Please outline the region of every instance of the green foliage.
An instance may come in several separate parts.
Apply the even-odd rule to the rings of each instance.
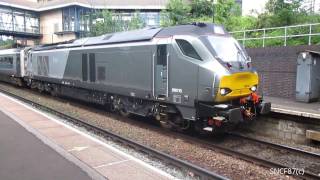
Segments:
[[[266,27],[285,26],[295,24],[298,22],[296,17],[302,16],[306,14],[303,9],[300,9],[302,1],[303,0],[295,0],[291,3],[286,3],[282,0],[269,0],[266,4],[266,12],[262,14],[259,15],[259,22],[258,26],[261,27]]]
[[[96,36],[108,33],[130,30],[139,29],[143,27],[144,25],[142,20],[139,15],[139,11],[136,11],[130,21],[124,21],[119,14],[117,14],[112,11],[107,10],[103,10],[103,11],[98,12],[94,15],[96,20],[95,24],[92,27],[90,36]]]
[[[191,3],[191,12],[194,18],[195,17],[200,17],[213,16],[213,12],[214,8],[213,3],[212,1],[204,0],[193,0]]]
[[[250,29],[255,29],[256,27],[257,22],[257,18],[256,18],[252,16],[231,16],[228,21],[227,20],[224,24],[227,30],[232,31],[236,31]]]
[[[10,39],[8,39],[4,41],[2,39],[0,42],[0,49],[5,49],[12,48],[14,44],[14,40]]]
[[[236,5],[234,0],[217,0],[217,4],[215,6],[215,10],[214,14],[215,18],[215,22],[221,24],[225,24],[234,16],[240,16],[240,8]]]
[[[167,26],[180,24],[184,24],[189,22],[189,15],[191,11],[191,6],[187,4],[184,3],[183,0],[170,0],[166,7],[166,10],[162,11],[161,14],[161,25],[163,26]]]
[[[144,27],[144,23],[140,16],[139,17],[139,13],[140,12],[136,11],[133,16],[131,20],[128,25],[128,29],[127,27],[128,30],[133,30],[140,29]]]
[[[231,25],[232,26],[235,22],[237,16],[239,21],[241,13],[240,7],[236,4],[234,0],[218,0],[214,5],[212,1],[204,0],[192,0],[190,4],[184,3],[184,0],[170,0],[167,5],[166,10],[161,12],[161,26],[170,26],[179,24],[183,24],[193,22],[211,22],[212,24],[214,18],[215,23],[222,24],[226,25],[227,29],[232,29]],[[229,23],[231,19],[232,23]]]

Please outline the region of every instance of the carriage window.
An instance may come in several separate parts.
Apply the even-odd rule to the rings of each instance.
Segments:
[[[9,57],[8,60],[8,62],[11,66],[13,63],[13,57]]]
[[[5,68],[12,68],[13,66],[13,58],[11,57],[1,57],[0,60],[0,67]]]
[[[188,41],[180,39],[177,39],[176,41],[179,46],[179,47],[183,53],[183,54],[187,56],[195,59],[202,60],[200,56],[198,54],[194,48]]]

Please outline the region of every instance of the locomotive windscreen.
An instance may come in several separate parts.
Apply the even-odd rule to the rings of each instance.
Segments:
[[[245,50],[239,44],[234,38],[221,36],[208,36],[208,39],[216,55],[223,61],[228,62],[232,62],[247,61],[250,59],[249,58]]]

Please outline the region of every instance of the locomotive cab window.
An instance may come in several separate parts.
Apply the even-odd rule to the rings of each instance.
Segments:
[[[177,39],[176,41],[183,54],[187,56],[198,60],[202,60],[201,58],[194,48],[188,41],[180,39]]]

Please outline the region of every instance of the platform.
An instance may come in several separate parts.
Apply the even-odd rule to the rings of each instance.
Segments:
[[[141,179],[146,180],[161,179],[174,179],[171,175],[113,147],[96,138],[91,136],[60,121],[49,115],[39,111],[19,101],[0,93],[0,168],[0,179],[75,179],[79,180],[86,179],[115,179],[119,180],[126,179]]]
[[[264,96],[264,100],[267,102],[271,102],[272,108],[271,106],[271,111],[280,113],[293,115],[307,117],[318,119],[320,119],[320,102],[307,103],[299,102],[295,101],[295,100],[283,98],[273,97]]]
[[[86,180],[91,178],[84,171],[73,163],[67,160],[55,151],[46,145],[40,140],[2,112],[0,112],[0,168],[0,179],[12,180],[21,179],[46,179],[48,180],[53,179]]]

